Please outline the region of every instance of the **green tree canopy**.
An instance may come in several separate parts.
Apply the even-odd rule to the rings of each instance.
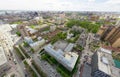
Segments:
[[[89,21],[85,21],[75,20],[69,20],[66,24],[69,28],[73,28],[71,27],[74,26],[74,25],[82,27],[86,29],[90,32],[96,33],[98,30],[100,26],[100,24],[98,23],[94,23],[93,25],[93,23]]]

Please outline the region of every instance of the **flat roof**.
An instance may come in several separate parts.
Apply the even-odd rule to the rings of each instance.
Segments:
[[[99,70],[100,70],[109,75],[111,75],[111,70],[110,65],[108,59],[108,57],[104,55],[106,54],[102,52],[97,51],[99,52],[97,52],[98,58],[98,66]]]
[[[100,48],[101,51],[108,54],[112,54],[111,50],[103,49],[105,48]]]
[[[0,47],[0,66],[6,63],[7,61],[7,59],[5,55],[4,51],[2,47]]]
[[[54,48],[51,44],[48,44],[48,45],[44,47],[45,51],[50,55],[52,56],[60,63],[70,71],[72,71],[72,70],[74,67],[78,58],[78,55],[76,53],[72,52],[67,52],[69,53],[64,52],[60,49],[56,50]]]
[[[120,69],[113,66],[111,66],[112,71],[111,69],[112,75],[112,77],[119,77],[120,75]]]
[[[66,47],[64,51],[68,52],[72,50],[74,45],[75,44],[69,43],[67,47]]]
[[[33,29],[27,26],[26,25],[27,31],[28,31],[32,34],[38,31],[38,30]]]

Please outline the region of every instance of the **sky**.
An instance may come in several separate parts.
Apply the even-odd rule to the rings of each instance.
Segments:
[[[47,11],[107,11],[120,12],[120,0],[0,0],[0,10],[32,10]]]

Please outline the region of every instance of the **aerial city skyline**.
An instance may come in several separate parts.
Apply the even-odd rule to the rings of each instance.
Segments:
[[[0,77],[120,77],[120,0],[0,0]]]
[[[120,12],[120,0],[0,0],[0,10],[30,10],[45,11],[103,11],[116,12]]]

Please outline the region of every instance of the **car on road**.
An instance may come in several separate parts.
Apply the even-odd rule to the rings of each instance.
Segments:
[[[15,59],[13,60],[15,64],[17,64],[16,60]]]

